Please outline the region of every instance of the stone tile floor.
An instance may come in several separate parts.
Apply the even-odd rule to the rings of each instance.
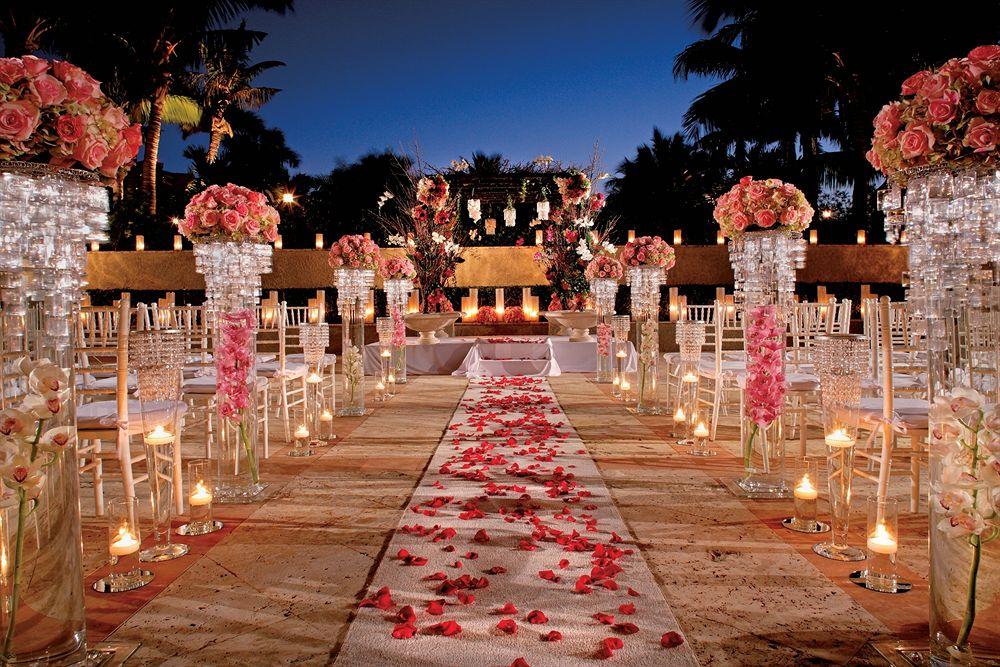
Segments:
[[[217,508],[227,528],[211,536],[188,538],[193,555],[152,567],[158,579],[145,589],[117,596],[87,595],[89,637],[142,643],[131,664],[327,664],[338,654],[356,603],[362,595],[466,385],[461,377],[418,377],[367,417],[335,420],[340,441],[312,458],[289,458],[277,432],[261,472],[271,484],[263,503]],[[720,457],[698,460],[668,442],[669,417],[635,417],[609,398],[606,389],[577,374],[550,379],[557,397],[594,456],[624,518],[641,545],[647,562],[702,665],[885,664],[868,645],[870,639],[925,636],[927,619],[926,524],[922,515],[903,515],[901,563],[915,589],[898,597],[873,593],[854,586],[845,578],[858,564],[830,562],[811,553],[813,538],[782,529],[779,520],[791,512],[791,501],[745,501],[732,496],[720,482],[739,473],[735,420],[727,416],[719,433]],[[88,583],[99,576],[106,556],[105,525],[93,515],[87,488],[82,499]],[[858,544],[864,529],[863,502],[856,499],[853,526]],[[893,480],[892,493],[905,500],[909,483],[900,475]],[[859,479],[854,497],[860,500],[873,491],[873,485]],[[186,442],[184,455],[201,456],[202,445]],[[809,441],[810,454],[820,454],[823,446],[819,439]],[[108,498],[122,492],[112,481],[105,486]]]

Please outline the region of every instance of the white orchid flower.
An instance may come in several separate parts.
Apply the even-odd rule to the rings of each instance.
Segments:
[[[34,432],[35,426],[35,418],[27,412],[16,409],[7,409],[0,412],[0,435],[16,437],[16,436],[25,437],[29,436]]]
[[[61,413],[63,409],[64,400],[69,393],[68,390],[63,394],[52,398],[47,398],[43,396],[35,394],[30,395],[25,398],[22,404],[22,408],[33,414],[39,419],[49,419]]]
[[[43,434],[39,441],[39,446],[42,450],[57,453],[68,450],[76,445],[76,429],[69,426],[63,426],[50,429]]]
[[[965,537],[973,534],[978,535],[982,533],[986,526],[985,521],[981,515],[973,511],[944,518],[938,522],[937,527],[947,535],[954,538],[961,537]]]
[[[22,375],[29,376],[34,369],[44,366],[53,364],[47,359],[43,359],[36,361],[27,356],[20,358],[14,362],[15,369]]]
[[[2,474],[3,483],[9,488],[15,490],[23,489],[29,499],[35,499],[40,493],[46,476],[42,470],[40,461],[30,462],[27,456],[18,456],[10,465],[5,467]]]
[[[944,512],[946,516],[950,517],[960,514],[973,505],[973,496],[964,490],[948,490],[935,494],[934,500]]]
[[[69,387],[69,376],[65,371],[56,365],[51,364],[37,367],[29,374],[29,387],[31,391],[48,399],[57,397]]]

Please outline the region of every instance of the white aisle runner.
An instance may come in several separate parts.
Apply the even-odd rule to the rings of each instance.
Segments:
[[[335,664],[353,667],[367,665],[477,667],[580,665],[606,660],[623,665],[697,665],[695,658],[615,506],[591,456],[563,412],[546,380],[531,378],[487,378],[472,380],[407,509],[351,626]]]

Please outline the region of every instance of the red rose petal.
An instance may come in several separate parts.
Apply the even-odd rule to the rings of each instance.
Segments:
[[[476,533],[473,539],[476,543],[484,544],[490,542],[490,537],[485,529],[479,529]]]
[[[615,637],[609,637],[602,640],[602,645],[607,648],[613,650],[618,650],[624,647],[623,641],[619,638]]]
[[[625,615],[633,615],[637,609],[633,603],[629,603],[627,604],[621,604],[618,608],[619,612]]]
[[[427,603],[426,612],[431,615],[442,615],[444,611],[444,600],[432,600]]]
[[[496,610],[496,614],[512,615],[518,613],[516,606],[511,602],[506,602],[503,606]]]
[[[511,663],[510,667],[530,667],[529,663],[522,657],[519,657]]]
[[[569,560],[567,559],[561,559],[559,563],[559,568],[561,569],[565,569],[569,564]]]
[[[416,631],[416,627],[409,623],[401,623],[394,626],[392,633],[392,637],[396,639],[408,639],[413,637]]]
[[[427,630],[428,634],[433,634],[447,636],[453,636],[459,634],[462,630],[461,626],[454,621],[449,620],[430,626]]]
[[[665,648],[670,648],[678,646],[684,643],[684,637],[677,632],[671,631],[661,636],[661,646]]]
[[[560,581],[560,577],[556,575],[552,570],[543,570],[538,572],[538,576],[543,579],[557,583]]]
[[[544,624],[548,622],[548,618],[542,611],[538,610],[532,610],[527,616],[527,621],[532,624]]]
[[[517,626],[515,621],[511,619],[504,619],[498,622],[497,627],[500,631],[506,634],[511,635],[516,634],[517,630]]]
[[[642,595],[637,591],[628,586],[627,591],[628,595],[634,597],[639,597]]]
[[[494,566],[485,572],[495,575],[500,574],[505,574],[508,570],[504,567],[500,566]]]
[[[406,605],[398,611],[397,617],[400,623],[406,623],[411,622],[415,620],[416,616],[415,612],[412,606]]]
[[[639,632],[639,628],[633,623],[628,622],[626,623],[620,623],[615,626],[615,630],[620,633],[626,635],[630,635],[635,634]]]
[[[614,617],[613,615],[601,612],[597,612],[592,616],[602,624],[610,625],[614,624]]]
[[[555,630],[553,630],[548,633],[542,637],[543,641],[562,641],[563,637],[562,633]]]

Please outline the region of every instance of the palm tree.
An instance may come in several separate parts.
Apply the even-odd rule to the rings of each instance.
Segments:
[[[280,91],[271,87],[256,87],[252,85],[255,78],[267,70],[285,65],[279,61],[266,61],[250,64],[249,52],[267,36],[266,32],[248,30],[243,21],[238,29],[216,30],[207,33],[200,46],[200,58],[204,65],[204,71],[193,74],[193,83],[205,110],[210,138],[206,161],[211,164],[216,161],[223,135],[232,136],[232,129],[226,117],[230,109],[257,110]]]

